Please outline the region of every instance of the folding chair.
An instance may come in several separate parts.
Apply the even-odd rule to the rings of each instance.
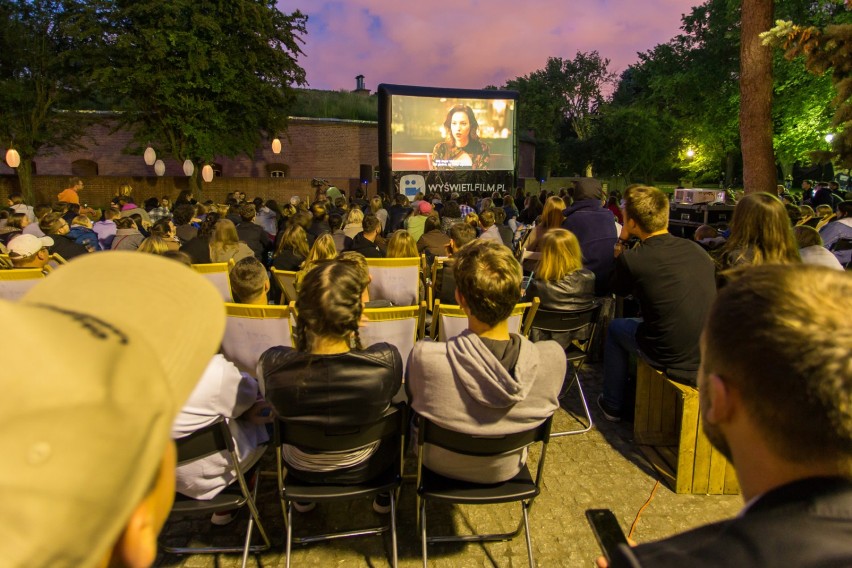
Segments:
[[[435,257],[432,264],[430,281],[427,284],[427,309],[430,311],[434,309],[435,297],[435,286],[438,274],[444,269],[445,264],[449,259],[449,257]]]
[[[8,269],[0,270],[0,298],[11,301],[16,301],[23,297],[29,289],[45,276],[40,269],[32,268],[21,268],[19,269]]]
[[[296,301],[297,297],[297,293],[295,288],[295,284],[297,272],[293,271],[287,271],[279,270],[273,267],[271,271],[274,279],[282,293],[280,303],[283,305]]]
[[[230,262],[195,264],[190,265],[195,270],[211,282],[219,291],[225,302],[232,302],[232,294],[229,277],[229,271],[233,261]]]
[[[433,309],[433,315],[431,329],[431,336],[433,340],[445,342],[450,338],[457,336],[467,328],[467,316],[460,306],[442,304],[437,300]],[[513,309],[508,319],[509,332],[527,336],[534,317],[540,303],[539,298],[534,298],[532,302],[519,303]]]
[[[391,531],[392,566],[396,568],[398,560],[397,553],[396,508],[402,477],[402,459],[404,448],[403,427],[406,423],[405,406],[390,408],[386,415],[373,423],[360,426],[330,427],[278,420],[274,424],[274,442],[276,449],[279,494],[286,527],[286,567],[289,568],[292,544],[302,544],[343,538],[378,535]],[[315,452],[339,452],[361,447],[388,438],[394,439],[399,450],[393,464],[385,471],[369,482],[349,485],[336,484],[313,484],[304,482],[284,473],[282,444],[287,444]],[[320,502],[343,501],[374,497],[380,493],[390,493],[390,524],[375,527],[298,537],[293,535],[293,502]]]
[[[8,254],[0,253],[0,269],[10,269],[14,268],[14,267]]]
[[[552,416],[547,418],[542,424],[528,431],[496,437],[492,436],[484,437],[454,432],[436,425],[423,417],[418,416],[417,506],[422,549],[423,567],[427,567],[427,544],[438,542],[490,542],[511,540],[525,529],[529,566],[534,566],[528,519],[528,513],[534,498],[539,494],[552,421]],[[526,464],[515,477],[505,482],[494,484],[479,484],[447,478],[432,471],[423,465],[424,444],[431,444],[457,453],[474,456],[492,456],[520,449],[537,442],[543,443],[534,481]],[[521,502],[523,516],[516,529],[508,533],[479,535],[441,536],[427,536],[426,502],[430,500],[475,505]]]
[[[419,300],[422,261],[420,257],[413,257],[409,258],[368,258],[367,263],[372,280],[369,286],[370,300],[390,300],[394,306],[407,306],[418,305]]]
[[[582,338],[577,341],[573,341],[565,348],[569,371],[572,375],[567,387],[563,387],[560,399],[565,398],[572,386],[576,383],[584,410],[588,425],[581,429],[552,433],[551,437],[557,437],[588,432],[594,425],[580,379],[579,372],[586,359],[589,348],[593,343],[602,306],[601,302],[595,302],[592,306],[578,310],[566,311],[538,310],[532,322],[531,329],[552,333],[571,333]]]
[[[293,346],[291,312],[290,307],[274,305],[250,305],[231,303],[225,303],[227,316],[225,333],[221,345],[223,355],[242,371],[255,376],[258,360],[264,351],[273,346]]]
[[[271,543],[260,520],[256,502],[259,483],[259,475],[253,490],[249,490],[244,474],[240,468],[233,439],[224,417],[186,437],[176,440],[179,465],[223,451],[227,452],[232,466],[236,472],[236,481],[212,499],[208,500],[198,500],[176,493],[172,512],[185,513],[207,513],[232,509],[245,505],[249,507],[250,516],[243,546],[219,547],[162,547],[167,552],[178,554],[197,554],[242,553],[242,567],[245,568],[249,552],[260,552],[270,549]],[[255,523],[264,543],[260,545],[251,545],[252,533]]]
[[[384,308],[369,308],[363,310],[363,315],[369,321],[359,329],[359,334],[363,348],[381,342],[386,342],[397,347],[401,355],[404,372],[408,357],[416,342],[423,337],[425,325],[426,303],[425,301],[418,306],[408,306]]]

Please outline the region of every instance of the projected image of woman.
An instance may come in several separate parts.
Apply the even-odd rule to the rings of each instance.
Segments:
[[[432,152],[432,164],[434,169],[445,170],[461,168],[468,168],[476,170],[487,169],[489,160],[489,146],[479,139],[478,132],[478,123],[472,109],[466,105],[455,105],[449,111],[444,122],[444,129],[447,136],[445,140],[435,145]]]

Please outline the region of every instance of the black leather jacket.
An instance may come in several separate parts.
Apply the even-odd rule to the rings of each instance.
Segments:
[[[363,350],[333,355],[312,355],[287,347],[273,347],[264,352],[258,364],[258,379],[265,398],[274,408],[278,416],[288,420],[318,425],[333,426],[362,425],[375,421],[386,413],[393,397],[400,389],[402,378],[402,360],[397,348],[387,343],[377,343]]]

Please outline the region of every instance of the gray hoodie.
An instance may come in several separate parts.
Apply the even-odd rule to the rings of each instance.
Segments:
[[[478,336],[467,330],[445,343],[425,341],[416,343],[409,360],[406,386],[412,409],[442,427],[459,432],[478,435],[500,435],[529,430],[542,422],[558,408],[558,396],[565,376],[566,362],[563,349],[554,341],[533,343],[521,336],[517,362],[510,373]],[[525,450],[496,457],[463,456],[435,447],[426,447],[424,462],[432,470],[447,476],[468,481],[495,482],[506,480],[517,474],[527,458]]]

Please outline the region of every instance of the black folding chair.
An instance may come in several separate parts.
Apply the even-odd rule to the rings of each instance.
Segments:
[[[276,447],[279,493],[286,526],[286,566],[289,568],[292,544],[306,544],[314,542],[350,537],[378,535],[391,531],[392,567],[397,567],[396,505],[402,478],[403,428],[405,421],[405,406],[392,407],[386,415],[377,421],[363,426],[327,427],[280,420],[274,423],[274,442]],[[357,448],[391,438],[398,450],[391,466],[375,478],[367,482],[359,484],[311,484],[284,474],[282,443],[313,452],[340,452]],[[375,527],[300,537],[293,536],[293,502],[319,502],[342,501],[374,497],[380,493],[389,493],[391,510],[389,524]]]
[[[423,567],[427,567],[427,544],[439,542],[491,542],[511,540],[524,528],[528,553],[529,566],[534,566],[528,518],[528,513],[534,499],[539,494],[552,422],[552,416],[547,418],[541,425],[523,432],[501,436],[478,436],[459,433],[438,426],[421,416],[417,416],[418,426],[418,454],[417,477],[418,522],[421,532]],[[471,456],[495,456],[523,448],[535,442],[542,442],[542,447],[535,478],[532,478],[529,468],[525,465],[515,477],[505,482],[493,484],[480,484],[452,479],[429,470],[423,463],[424,444],[435,445],[450,451]],[[448,536],[427,536],[426,504],[429,500],[476,505],[521,502],[522,518],[515,531],[497,534]]]
[[[598,301],[589,307],[570,311],[556,311],[539,309],[536,313],[532,323],[531,329],[554,334],[570,334],[581,339],[572,342],[565,348],[566,358],[572,374],[567,386],[562,389],[560,399],[565,398],[572,386],[576,383],[587,420],[587,424],[584,428],[553,433],[551,437],[557,437],[588,432],[594,425],[580,379],[579,372],[586,359],[589,347],[593,342],[602,306]],[[579,347],[574,343],[580,343]]]
[[[177,554],[197,554],[242,553],[242,566],[245,568],[249,553],[262,552],[270,548],[270,541],[260,520],[256,502],[259,480],[255,484],[253,490],[249,490],[244,474],[241,470],[233,439],[225,419],[220,417],[217,421],[184,438],[176,440],[178,465],[189,462],[224,451],[228,454],[232,466],[236,472],[236,481],[210,500],[198,500],[176,493],[172,513],[207,513],[232,509],[247,505],[250,513],[249,521],[243,546],[219,547],[162,547],[167,552]],[[262,545],[251,545],[252,532],[255,524],[264,542]]]

